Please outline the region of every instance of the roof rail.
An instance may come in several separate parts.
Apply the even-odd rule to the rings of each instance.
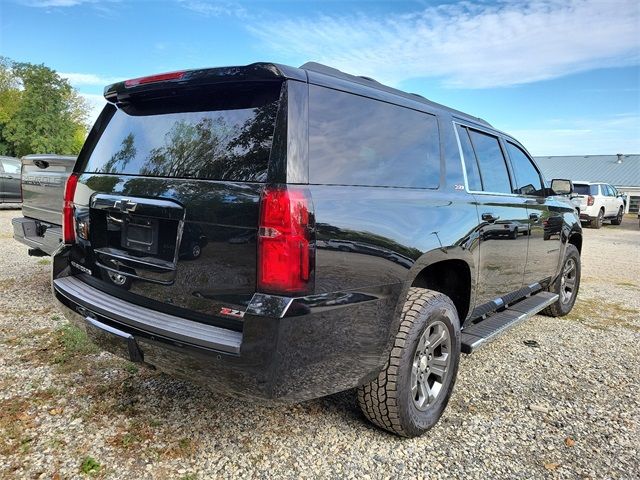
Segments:
[[[481,118],[470,115],[432,101],[419,94],[405,92],[383,84],[370,77],[351,75],[335,68],[331,67],[315,62],[306,62],[298,68],[322,74],[367,86],[373,88],[416,101],[447,110],[453,114],[463,118],[467,118],[486,126],[493,128],[488,122]]]

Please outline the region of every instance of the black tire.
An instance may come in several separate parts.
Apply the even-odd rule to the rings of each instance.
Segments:
[[[601,228],[603,224],[604,215],[604,211],[602,208],[598,213],[598,215],[590,221],[590,224],[591,228],[599,229]]]
[[[614,225],[620,225],[622,222],[624,213],[623,208],[621,206],[616,217],[611,220],[611,224]]]
[[[374,424],[393,433],[405,437],[416,437],[426,432],[436,424],[447,405],[455,383],[460,357],[460,327],[456,309],[449,297],[441,293],[425,289],[411,287],[403,309],[401,321],[390,356],[384,368],[373,381],[358,388],[358,402],[365,416]],[[448,333],[448,349],[437,351],[438,347],[427,357],[443,359],[445,351],[449,360],[445,367],[438,393],[421,410],[417,405],[416,395],[412,393],[413,382],[412,371],[422,371],[420,378],[424,377],[428,383],[434,374],[420,362],[426,359],[425,349],[429,349],[428,342],[419,352],[418,347],[423,339],[423,335],[430,335],[436,328],[442,333]],[[424,392],[417,386],[416,393]]]
[[[555,317],[564,316],[570,313],[575,303],[579,289],[580,283],[581,270],[580,255],[577,248],[573,244],[568,244],[566,249],[563,263],[558,278],[549,286],[548,291],[559,294],[559,299],[541,312],[545,315]],[[567,280],[562,281],[569,261],[573,261],[575,266],[575,274],[571,294],[568,298],[562,293],[567,287]]]
[[[518,235],[518,229],[517,227],[511,232],[510,237],[510,239],[517,239]]]
[[[189,255],[191,259],[196,259],[200,257],[201,255],[202,248],[199,243],[194,242],[190,247],[190,255]]]

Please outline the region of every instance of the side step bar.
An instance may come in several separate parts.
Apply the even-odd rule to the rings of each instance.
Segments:
[[[540,292],[512,305],[508,308],[464,329],[461,335],[461,352],[469,354],[476,350],[510,328],[531,317],[558,300],[558,295],[550,292]]]

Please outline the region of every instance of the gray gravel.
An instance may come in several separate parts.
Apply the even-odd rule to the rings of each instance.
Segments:
[[[426,436],[408,441],[397,438],[366,424],[355,403],[353,391],[289,407],[267,408],[220,397],[205,390],[99,352],[70,334],[50,297],[48,261],[27,256],[26,248],[11,239],[10,219],[20,212],[1,210],[0,221],[0,478],[78,478],[93,466],[97,478],[171,478],[196,479],[230,477],[257,478],[502,478],[640,478],[640,289],[637,278],[640,273],[640,235],[637,222],[627,218],[621,227],[606,226],[601,230],[585,230],[583,280],[579,301],[571,315],[560,320],[539,316],[513,329],[472,356],[463,357],[453,398],[441,422]]]

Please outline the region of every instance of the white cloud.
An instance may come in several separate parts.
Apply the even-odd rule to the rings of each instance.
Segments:
[[[557,119],[550,121],[548,125],[537,128],[519,129],[513,129],[505,126],[504,130],[508,132],[523,143],[532,154],[537,156],[556,155],[613,154],[621,152],[626,153],[640,153],[640,115],[636,112],[609,116],[598,119]]]
[[[98,4],[101,0],[18,0],[18,2],[28,7],[43,8],[70,7],[72,7],[84,4]],[[121,0],[102,0],[108,2],[116,2]]]
[[[323,15],[312,18],[292,18],[270,19],[248,27],[267,47],[293,61],[316,60],[354,74],[372,76],[381,81],[394,84],[410,78],[441,77],[447,86],[471,88],[505,86],[533,82],[596,68],[637,64],[640,60],[640,36],[637,31],[640,20],[640,4],[634,0],[611,2],[592,0],[531,0],[516,2],[502,2],[495,5],[467,2],[428,8],[412,14],[392,14],[382,17],[365,14],[351,15]]]
[[[61,72],[60,76],[67,79],[74,87],[87,86],[93,86],[104,87],[110,84],[125,80],[120,77],[105,77],[94,74],[87,73]]]
[[[215,0],[177,0],[180,5],[199,14],[211,17],[232,16],[243,18],[247,16],[247,10],[239,4],[234,2],[221,1]]]

